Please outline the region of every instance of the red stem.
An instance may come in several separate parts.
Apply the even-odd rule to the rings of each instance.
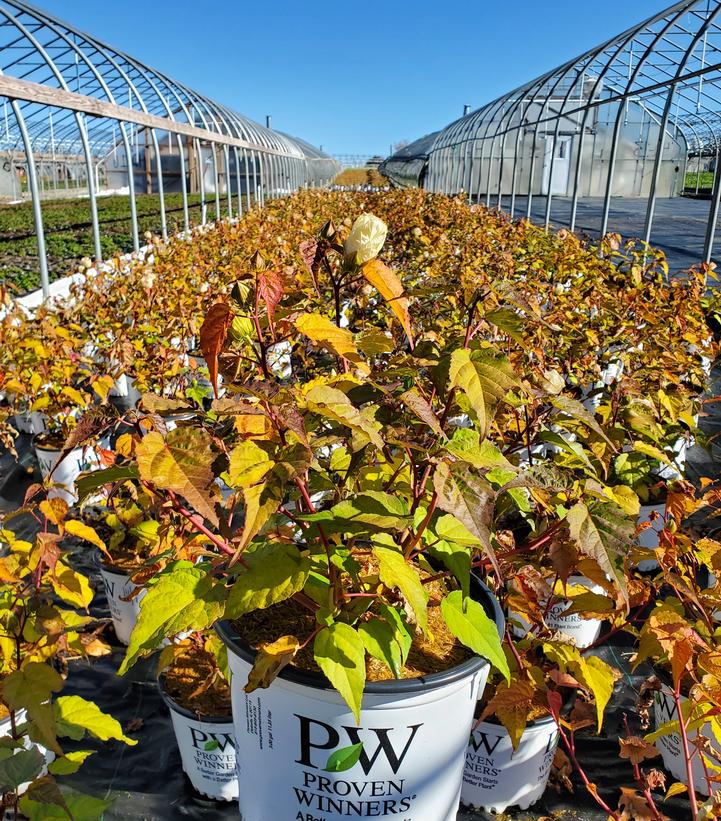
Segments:
[[[691,818],[695,820],[698,816],[698,808],[696,799],[692,764],[690,755],[686,721],[683,716],[680,691],[681,683],[680,679],[675,686],[673,692],[673,696],[679,723],[682,746],[684,755],[689,799],[691,807]]]

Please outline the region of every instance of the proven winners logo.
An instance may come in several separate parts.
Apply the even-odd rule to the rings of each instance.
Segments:
[[[381,818],[394,815],[405,816],[401,821],[412,821],[408,814],[416,794],[406,795],[405,779],[400,777],[374,779],[373,774],[397,775],[423,724],[409,725],[403,728],[364,728],[349,726],[338,729],[319,720],[295,714],[299,724],[299,756],[295,762],[303,767],[303,783],[293,788],[300,808],[295,821],[326,821],[322,814],[327,813],[354,818]],[[363,742],[363,747],[359,760],[353,769],[360,769],[366,777],[350,780],[324,774],[323,769],[333,750]]]

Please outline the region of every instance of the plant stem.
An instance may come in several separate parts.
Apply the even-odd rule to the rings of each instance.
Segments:
[[[695,791],[692,762],[689,750],[689,745],[686,722],[683,716],[680,690],[681,682],[680,680],[674,685],[673,697],[676,708],[680,730],[681,739],[685,762],[688,794],[691,807],[691,817],[694,821],[698,816],[698,809]]]
[[[207,528],[199,515],[194,513],[183,506],[174,492],[169,490],[168,492],[174,509],[209,539],[221,552],[230,557],[235,556],[236,551],[225,541],[213,533]],[[248,566],[240,556],[236,560],[243,566]]]
[[[635,778],[643,794],[649,809],[653,815],[654,821],[662,821],[661,816],[655,804],[652,794],[644,781],[638,764],[633,762],[632,763]],[[624,721],[627,737],[631,738],[627,715],[624,713]]]

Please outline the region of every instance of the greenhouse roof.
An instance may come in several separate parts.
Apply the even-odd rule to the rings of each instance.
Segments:
[[[261,125],[45,12],[18,0],[0,0],[0,95],[13,102],[4,102],[3,120],[0,124],[0,150],[22,149],[24,126],[34,151],[61,154],[81,154],[86,140],[93,156],[105,156],[121,141],[123,128],[130,127],[130,137],[148,128],[160,130],[173,123],[172,131],[190,137],[219,142],[300,159],[306,154],[294,140]],[[10,105],[20,114],[19,123],[8,109]]]

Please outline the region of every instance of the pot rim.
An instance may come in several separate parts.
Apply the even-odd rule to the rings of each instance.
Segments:
[[[158,688],[161,696],[167,707],[186,718],[195,721],[203,723],[228,724],[233,728],[233,717],[231,713],[223,716],[211,716],[195,712],[181,705],[167,693],[164,684],[164,676],[161,672],[157,677]]]
[[[440,688],[461,680],[477,672],[485,667],[490,667],[490,662],[483,657],[474,655],[465,662],[443,671],[417,677],[398,680],[394,679],[375,682],[367,682],[363,691],[363,695],[384,695],[417,693]],[[494,621],[500,638],[502,638],[505,630],[505,619],[498,600],[488,587],[476,577],[471,576],[471,591],[474,598],[483,606],[487,616]],[[215,630],[230,651],[247,663],[254,664],[256,650],[239,636],[229,620],[221,620],[215,623]],[[279,673],[278,678],[314,689],[327,690],[335,690],[324,674],[288,665]]]

